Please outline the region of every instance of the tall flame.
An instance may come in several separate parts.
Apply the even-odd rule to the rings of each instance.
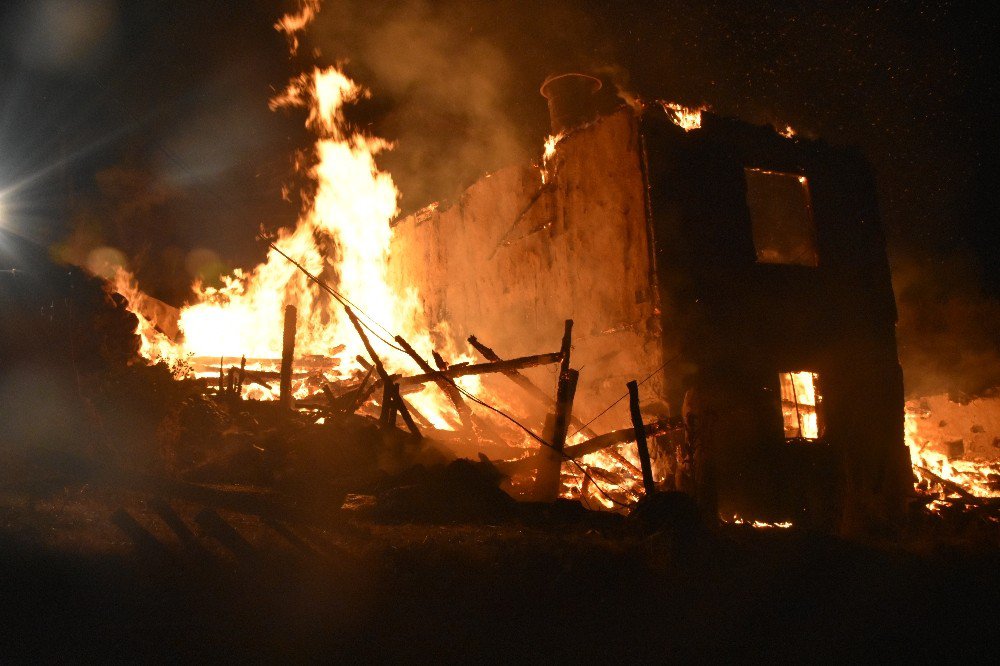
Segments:
[[[390,222],[397,213],[399,193],[390,175],[379,170],[375,157],[392,146],[387,141],[352,130],[344,119],[344,106],[368,94],[337,67],[316,68],[297,77],[270,103],[271,107],[300,107],[307,110],[306,126],[317,136],[306,174],[314,186],[313,195],[293,229],[280,229],[273,243],[281,252],[271,249],[264,262],[248,271],[237,270],[223,278],[220,288],[195,285],[196,301],[179,312],[180,340],[171,341],[142,316],[139,323],[145,357],[176,362],[187,357],[276,359],[282,350],[282,309],[290,303],[298,308],[297,354],[352,359],[366,350],[341,305],[280,254],[291,257],[313,275],[334,286],[351,303],[370,328],[378,352],[390,370],[419,371],[415,362],[403,353],[377,341],[400,333],[424,358],[430,358],[433,345],[414,289],[395,290],[389,285],[387,270],[392,232]],[[431,410],[425,414],[437,426],[446,427],[450,421],[439,414],[445,401],[434,389],[408,397],[415,404]],[[294,36],[311,21],[320,3],[305,0],[298,15],[286,16],[276,27]],[[132,300],[143,299],[129,275],[122,273],[117,280],[118,289]],[[473,360],[461,350],[443,349],[453,362]],[[465,377],[460,383],[467,388],[478,388],[478,379]],[[335,376],[345,378],[349,363],[343,363]]]

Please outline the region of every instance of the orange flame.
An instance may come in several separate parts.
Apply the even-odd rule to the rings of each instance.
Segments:
[[[315,194],[293,229],[280,229],[273,244],[309,271],[333,286],[356,306],[355,310],[373,328],[372,343],[390,371],[420,372],[412,358],[378,341],[400,333],[426,359],[434,348],[414,288],[394,289],[386,278],[393,219],[396,214],[399,194],[390,175],[377,169],[375,155],[392,146],[381,138],[367,136],[348,127],[343,114],[344,106],[368,94],[336,67],[318,68],[297,77],[270,104],[271,108],[300,107],[309,110],[305,124],[317,137],[307,175],[315,186]],[[294,304],[298,310],[296,354],[350,359],[367,352],[342,308],[277,251],[271,250],[263,263],[247,271],[237,270],[222,279],[222,287],[195,286],[196,302],[182,309],[179,316],[180,339],[172,342],[147,319],[140,318],[139,332],[143,339],[142,353],[146,358],[177,363],[188,357],[277,359],[282,347],[282,312],[285,305]],[[455,419],[444,416],[451,409],[441,393],[433,388],[407,397],[435,426],[450,428]],[[305,27],[317,12],[320,3],[305,1],[298,15],[284,17],[277,28],[293,35]],[[127,274],[121,273],[116,286],[135,305],[144,297]],[[441,349],[452,362],[473,361],[467,350]],[[343,379],[351,374],[348,362],[333,366],[331,378]],[[460,385],[469,390],[478,390],[478,378],[463,378]],[[255,397],[272,398],[269,391]]]
[[[936,488],[945,495],[953,494],[953,489],[941,487],[940,483],[924,470],[928,470],[935,475],[960,487],[966,492],[976,497],[1000,497],[1000,490],[996,489],[996,485],[990,483],[992,477],[1000,475],[1000,464],[996,461],[952,459],[940,451],[944,445],[921,432],[923,421],[933,418],[929,410],[922,409],[917,401],[907,401],[904,416],[905,437],[916,479],[916,487]]]
[[[702,122],[702,113],[709,110],[708,106],[703,106],[692,108],[683,106],[677,103],[659,100],[668,117],[672,122],[686,131],[690,131],[701,128]]]

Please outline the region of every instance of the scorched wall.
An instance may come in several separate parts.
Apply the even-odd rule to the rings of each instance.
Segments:
[[[626,381],[648,375],[663,362],[652,270],[642,159],[636,117],[624,109],[589,126],[572,132],[559,145],[544,184],[541,170],[533,166],[512,166],[482,178],[451,205],[432,206],[398,221],[392,243],[390,264],[391,280],[401,288],[416,288],[431,322],[446,322],[454,340],[460,343],[473,333],[504,358],[558,350],[565,319],[574,319],[573,366],[581,370],[574,413],[586,421],[624,393]],[[650,416],[668,411],[661,399],[659,376],[643,385],[643,399]],[[593,424],[596,430],[619,428],[628,424],[627,405],[621,405]],[[555,390],[555,367],[535,369],[532,374],[541,386]]]

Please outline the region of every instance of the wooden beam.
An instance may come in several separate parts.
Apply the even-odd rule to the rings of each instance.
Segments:
[[[511,380],[538,403],[543,406],[550,409],[555,407],[556,401],[550,394],[539,387],[527,377],[516,370],[511,370],[502,373]],[[481,342],[474,336],[469,336],[468,341],[483,357],[492,362],[499,362],[504,361],[495,351]],[[577,416],[571,414],[571,423],[576,429],[591,438],[599,436],[598,434],[581,421]]]
[[[550,447],[540,451],[537,478],[537,493],[541,501],[554,501],[558,497],[560,485],[561,467],[571,411],[579,376],[578,370],[568,369],[560,375],[557,391],[556,409],[550,420],[551,430]]]
[[[378,375],[383,382],[389,382],[389,375],[386,370],[379,357],[374,350],[367,335],[364,331],[360,322],[350,307],[345,305],[344,309],[363,343],[375,368]]]
[[[460,392],[450,379],[445,377],[442,370],[434,370],[426,360],[422,358],[402,336],[396,336],[395,340],[403,349],[418,365],[426,373],[436,373],[437,377],[434,380],[437,385],[446,395],[455,407],[461,421],[463,429],[472,434],[471,410],[464,400]],[[436,354],[436,360],[440,359],[441,363],[445,362]]]
[[[496,363],[489,363],[466,365],[454,365],[443,371],[435,371],[431,373],[407,377],[401,377],[398,382],[401,387],[416,384],[422,384],[435,381],[442,377],[451,379],[462,376],[501,373],[511,370],[518,370],[530,367],[559,363],[561,359],[561,353],[549,353],[517,358]]]
[[[415,438],[420,439],[422,435],[410,413],[406,404],[401,397],[399,391],[399,387],[394,383],[390,383],[391,391],[391,397],[395,410],[399,413],[408,429]]]
[[[572,336],[573,320],[567,319],[564,324],[564,334],[562,340],[560,353],[561,357],[560,374],[561,375],[569,371],[571,351]]]
[[[638,384],[634,380],[627,383],[630,400],[630,412],[636,439],[645,494],[649,497],[655,493],[655,489],[647,440],[639,403]]]
[[[613,431],[588,440],[579,444],[566,446],[563,452],[566,458],[578,459],[614,446],[635,442],[635,431],[633,427]],[[643,425],[647,437],[654,437],[684,428],[682,417],[673,417],[656,421]],[[508,472],[535,467],[538,463],[540,452],[517,460],[505,461],[496,461],[497,466]]]
[[[284,316],[283,339],[281,365],[279,383],[279,403],[283,408],[290,409],[294,408],[294,401],[291,389],[291,383],[294,359],[294,352],[297,318],[297,309],[293,304],[285,307]]]
[[[241,399],[242,394],[242,390],[245,378],[246,370],[245,372],[246,364],[246,357],[244,354],[241,359],[241,362],[238,375],[237,385],[236,389],[238,398]]]

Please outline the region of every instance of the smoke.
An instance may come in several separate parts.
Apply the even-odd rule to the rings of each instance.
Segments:
[[[548,127],[546,105],[537,90],[545,76],[553,71],[610,65],[610,53],[593,17],[569,3],[541,3],[537,6],[505,0],[486,2],[407,0],[403,2],[352,0],[326,3],[307,36],[326,59],[345,62],[349,73],[372,89],[372,100],[357,110],[359,117],[369,121],[371,131],[396,143],[397,149],[382,156],[382,166],[392,173],[403,195],[402,208],[407,211],[441,198],[452,196],[486,172],[539,156]]]
[[[978,289],[979,275],[974,264],[965,255],[953,255],[946,258],[909,256],[893,261],[893,280],[899,314],[897,335],[907,394],[912,397],[948,392],[957,397],[973,397],[1000,385],[1000,351],[997,334],[1000,329],[1000,302],[985,295]]]

